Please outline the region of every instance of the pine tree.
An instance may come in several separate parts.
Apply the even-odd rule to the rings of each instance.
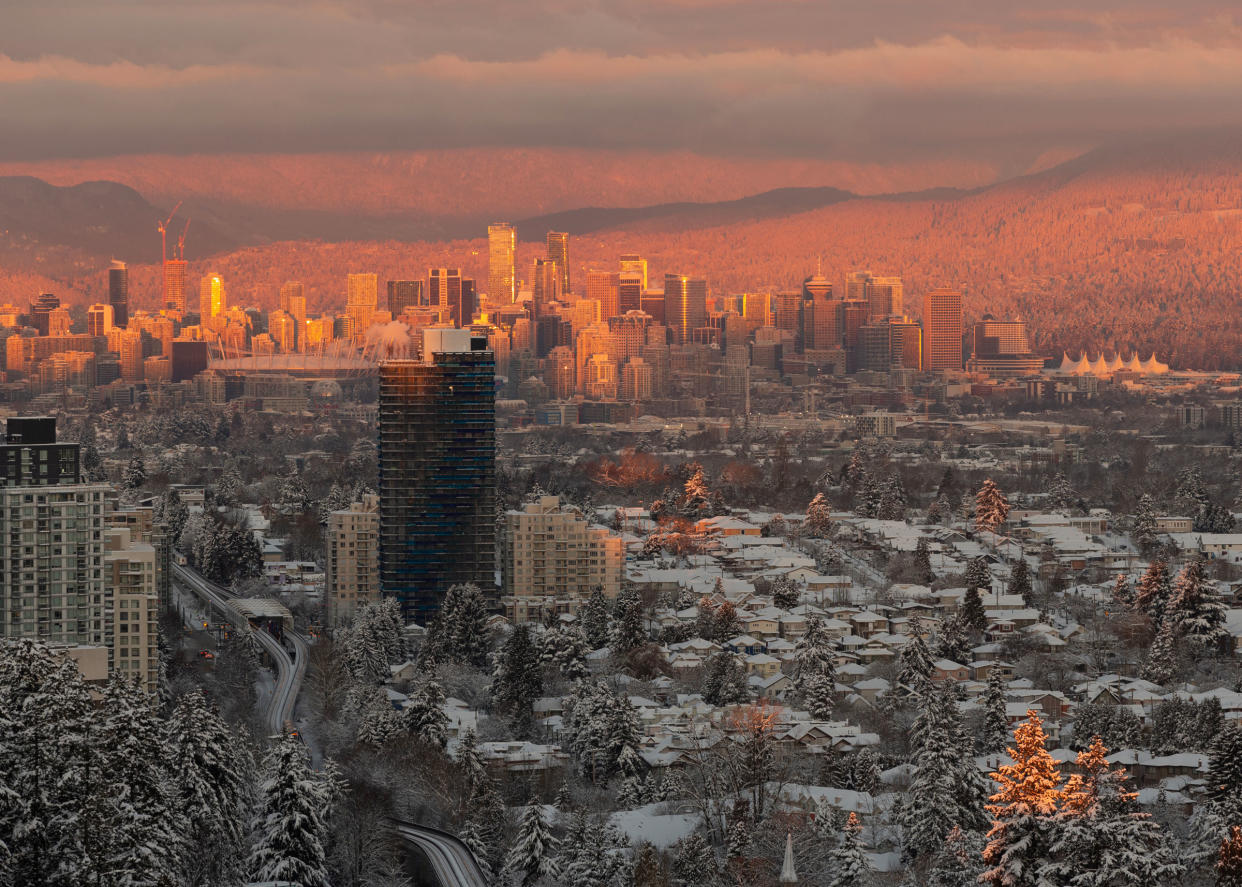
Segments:
[[[1230,723],[1221,730],[1212,746],[1208,770],[1206,790],[1208,799],[1235,813],[1242,813],[1242,728],[1235,723]]]
[[[915,580],[920,584],[930,587],[935,581],[935,576],[931,564],[929,544],[927,538],[921,536],[916,543],[915,558]]]
[[[124,471],[123,482],[125,489],[132,491],[140,489],[147,482],[147,474],[146,467],[140,455],[134,455]]]
[[[956,728],[950,708],[954,704],[945,690],[924,684],[921,693],[923,707],[912,729],[913,760],[914,770],[903,816],[906,828],[905,859],[912,860],[940,851],[947,835],[953,828],[964,824],[964,818],[956,803],[956,780],[962,768],[960,750],[955,748]]]
[[[1174,631],[1200,654],[1221,651],[1231,636],[1225,627],[1226,609],[1214,585],[1206,579],[1202,560],[1196,559],[1186,564],[1174,583],[1172,597],[1168,606],[1167,617],[1173,624]]]
[[[807,507],[802,527],[803,534],[811,538],[820,539],[827,538],[831,532],[832,525],[829,502],[821,491],[815,495]]]
[[[445,696],[438,682],[432,676],[409,698],[402,714],[406,733],[430,745],[443,749],[447,746],[448,715],[444,712]]]
[[[769,590],[775,606],[785,609],[792,609],[797,606],[800,600],[802,591],[799,585],[793,580],[786,576],[779,576],[771,582]]]
[[[1142,678],[1163,686],[1169,684],[1177,672],[1177,660],[1173,624],[1171,620],[1165,618],[1150,649],[1142,670]]]
[[[1153,624],[1158,625],[1162,622],[1172,594],[1172,587],[1166,563],[1163,559],[1156,559],[1151,562],[1138,583],[1134,603],[1136,609],[1147,614]]]
[[[182,836],[187,826],[175,804],[172,791],[173,768],[152,700],[137,684],[115,675],[107,684],[102,705],[103,719],[95,743],[103,754],[102,769],[112,787],[106,856],[101,867],[117,877],[116,883],[132,887],[143,887],[175,883],[178,875],[177,863],[183,849]]]
[[[185,853],[182,858],[183,878],[187,884],[218,883],[236,877],[241,859],[245,808],[248,793],[243,753],[222,721],[209,709],[201,692],[195,691],[181,696],[168,724],[168,740],[171,758],[175,761],[174,790],[177,806],[189,824]]]
[[[982,837],[976,832],[965,831],[955,826],[947,835],[943,846],[927,876],[927,887],[975,887],[983,870],[981,859],[983,844]]]
[[[1158,825],[1149,814],[1138,810],[1135,793],[1125,788],[1126,773],[1123,768],[1111,769],[1106,758],[1107,751],[1099,737],[1093,737],[1089,747],[1078,755],[1077,763],[1079,771],[1071,776],[1060,793],[1060,810],[1051,821],[1048,860],[1040,866],[1040,875],[1046,882],[1071,885],[1132,884],[1163,884],[1177,880],[1184,868],[1174,859]]]
[[[1182,470],[1178,476],[1178,486],[1175,496],[1175,500],[1179,507],[1188,515],[1196,515],[1209,504],[1209,500],[1199,468],[1195,465]]]
[[[1003,751],[1009,738],[1009,729],[1006,708],[1007,699],[1005,691],[1005,684],[998,667],[993,667],[989,674],[987,684],[982,700],[984,719],[978,742],[978,750],[985,755]]]
[[[322,789],[309,767],[306,751],[297,739],[285,734],[272,745],[264,762],[264,773],[255,828],[256,840],[250,856],[249,866],[253,879],[261,881],[286,881],[307,887],[328,887],[329,883],[324,851],[326,829],[321,814],[323,798]]]
[[[623,656],[637,649],[647,643],[649,639],[644,622],[642,603],[636,588],[630,583],[625,583],[617,596],[615,607],[615,618],[610,639],[610,646],[614,655]]]
[[[490,649],[486,607],[481,590],[472,583],[452,585],[447,592],[438,615],[429,627],[427,645],[430,649],[429,659],[436,660],[440,659],[483,668],[487,663]]]
[[[1032,601],[1032,585],[1029,567],[1024,556],[1019,555],[1010,568],[1008,594],[1021,596],[1026,606],[1030,606]]]
[[[713,705],[722,706],[749,701],[750,695],[744,671],[738,663],[735,655],[727,650],[721,650],[712,655],[707,662],[702,687],[702,693],[704,700]]]
[[[976,531],[996,532],[1007,520],[1010,509],[1007,499],[994,482],[990,478],[985,480],[975,498],[974,524]]]
[[[557,842],[553,837],[543,814],[542,806],[533,799],[524,809],[517,835],[506,859],[505,869],[518,878],[520,887],[532,887],[542,881],[553,881],[558,877],[559,871],[556,861]]]
[[[1034,711],[1029,711],[1027,721],[1017,727],[1014,734],[1014,747],[1008,750],[1014,764],[1000,766],[991,778],[999,784],[999,790],[992,795],[987,810],[994,817],[983,859],[990,867],[981,877],[981,882],[998,887],[1035,887],[1039,885],[1038,868],[1047,857],[1050,825],[1059,797],[1060,774],[1057,765],[1045,748],[1046,737],[1041,720]]]
[[[711,846],[699,831],[695,831],[672,845],[672,874],[677,880],[692,884],[697,883],[712,884],[719,871],[717,861]]]
[[[981,632],[987,628],[986,612],[984,608],[977,588],[968,587],[964,595],[960,615],[963,623],[972,630]]]
[[[570,680],[580,680],[591,674],[587,658],[591,651],[591,647],[583,633],[577,628],[558,623],[555,627],[544,633],[540,640],[540,660],[544,667]]]
[[[1119,573],[1115,578],[1111,594],[1111,598],[1117,605],[1125,610],[1130,610],[1134,607],[1135,593],[1129,583],[1128,577],[1123,573]]]
[[[830,887],[860,887],[870,879],[872,868],[869,860],[863,850],[861,839],[862,826],[856,814],[851,812],[843,831],[841,842],[831,853],[834,864],[834,876]]]
[[[491,687],[493,700],[500,709],[519,719],[529,715],[534,701],[543,692],[542,673],[537,652],[531,640],[529,629],[526,625],[517,625],[497,655]]]
[[[585,606],[582,613],[582,631],[594,650],[608,645],[610,631],[609,605],[601,587],[597,586]]]
[[[816,617],[810,617],[807,623],[807,629],[795,644],[790,680],[793,689],[803,700],[812,716],[825,721],[831,716],[834,705],[835,689],[835,655],[831,639],[824,632],[822,622]]]
[[[967,589],[979,589],[991,594],[992,588],[992,576],[986,560],[980,556],[971,559],[967,565],[964,580]]]
[[[1242,827],[1234,825],[1229,828],[1229,834],[1221,843],[1215,868],[1218,887],[1242,887]]]
[[[1158,532],[1154,504],[1150,494],[1144,493],[1140,498],[1134,517],[1133,526],[1133,537],[1139,548],[1140,552],[1147,554],[1154,548],[1158,540]]]
[[[694,473],[687,479],[684,485],[679,509],[684,516],[690,519],[695,520],[706,515],[710,508],[711,493],[707,485],[702,466],[696,466]]]
[[[1073,507],[1078,500],[1078,495],[1063,472],[1058,472],[1054,477],[1049,487],[1048,493],[1050,505],[1057,509],[1068,509]]]
[[[904,694],[910,696],[921,695],[928,686],[934,666],[930,653],[924,640],[921,635],[921,623],[916,616],[911,620],[908,637],[899,655],[900,670],[898,676],[898,684]]]
[[[970,662],[971,656],[969,641],[967,636],[968,628],[960,613],[951,615],[941,623],[940,630],[936,640],[935,649],[937,658],[942,658],[961,663]]]

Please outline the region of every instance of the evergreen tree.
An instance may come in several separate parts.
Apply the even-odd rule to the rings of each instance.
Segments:
[[[991,777],[1000,785],[986,809],[994,817],[982,858],[991,867],[981,875],[981,882],[997,887],[1042,887],[1037,871],[1048,856],[1050,820],[1056,811],[1061,777],[1057,765],[1045,748],[1046,739],[1041,720],[1034,711],[1029,711],[1028,720],[1015,729],[1013,748],[1008,750],[1014,764],[1000,766]]]
[[[286,881],[306,887],[328,887],[329,883],[324,850],[326,830],[322,817],[323,791],[309,767],[306,751],[297,739],[285,734],[273,744],[266,757],[255,829],[256,841],[251,853],[249,867],[256,881]]]
[[[872,869],[870,862],[863,849],[861,838],[862,826],[856,814],[851,812],[843,831],[841,842],[831,853],[834,866],[834,876],[830,887],[860,887],[870,880]]]
[[[1158,541],[1158,532],[1154,504],[1150,494],[1144,493],[1140,498],[1134,517],[1133,528],[1133,537],[1141,552],[1146,555],[1155,547]]]
[[[242,842],[248,791],[243,753],[222,721],[209,709],[201,692],[195,691],[181,696],[168,724],[168,741],[175,766],[173,773],[176,805],[189,825],[185,852],[182,858],[183,882],[188,885],[216,884],[236,879],[242,854]]]
[[[1231,637],[1225,626],[1226,609],[1214,584],[1206,579],[1202,560],[1196,559],[1187,563],[1176,579],[1166,618],[1172,622],[1174,631],[1199,653],[1220,652]]]
[[[1066,476],[1062,472],[1058,472],[1054,477],[1049,487],[1048,493],[1050,505],[1057,509],[1070,509],[1075,505],[1079,497]]]
[[[1164,884],[1178,880],[1184,868],[1173,857],[1158,825],[1149,814],[1138,810],[1135,793],[1125,788],[1126,773],[1123,768],[1111,769],[1106,759],[1107,750],[1099,738],[1094,736],[1089,747],[1077,756],[1078,772],[1070,777],[1060,794],[1060,810],[1051,821],[1049,851],[1051,856],[1040,868],[1040,874],[1047,882],[1078,887],[1102,887],[1114,884]]]
[[[971,654],[969,640],[967,636],[968,628],[960,613],[951,615],[941,623],[940,629],[936,642],[935,649],[937,658],[944,658],[956,662],[965,663],[971,660]]]
[[[996,532],[1007,520],[1010,508],[1007,499],[994,482],[990,478],[985,481],[975,497],[974,524],[976,531]]]
[[[981,632],[987,628],[986,612],[984,608],[977,588],[968,587],[964,595],[960,615],[963,623],[972,630]]]
[[[1120,607],[1126,610],[1134,608],[1135,592],[1131,587],[1127,576],[1123,573],[1119,573],[1115,578],[1111,594],[1112,600]]]
[[[628,654],[646,644],[649,640],[644,620],[642,603],[634,584],[626,582],[618,594],[615,605],[615,618],[610,637],[610,646],[614,655],[622,656]]]
[[[490,652],[488,618],[485,601],[479,587],[471,583],[452,585],[447,592],[439,614],[429,627],[427,644],[431,651],[430,657],[478,667],[486,666]]]
[[[1209,498],[1199,468],[1195,466],[1190,466],[1178,473],[1178,486],[1175,496],[1175,502],[1187,515],[1196,515],[1209,504]]]
[[[749,701],[750,695],[745,674],[734,654],[727,650],[721,650],[712,655],[706,665],[702,688],[703,699],[713,705],[722,706]]]
[[[140,455],[134,455],[128,464],[124,472],[122,480],[124,488],[131,491],[139,490],[147,482],[147,472],[146,467]]]
[[[592,648],[580,629],[558,623],[555,627],[544,633],[540,640],[540,659],[544,667],[571,680],[580,680],[591,674],[587,658]]]
[[[1242,728],[1235,723],[1231,723],[1220,731],[1211,749],[1206,789],[1207,798],[1235,816],[1242,813]]]
[[[914,770],[904,812],[906,831],[905,857],[911,861],[938,852],[951,829],[965,824],[968,815],[957,806],[957,779],[963,768],[961,750],[955,747],[957,733],[952,700],[945,690],[923,684],[921,696],[923,707],[912,729],[913,760]]]
[[[448,715],[444,712],[445,696],[438,682],[432,676],[409,698],[403,712],[403,719],[406,733],[430,745],[443,749],[447,746]]]
[[[1177,662],[1173,624],[1171,620],[1165,618],[1150,649],[1142,670],[1142,677],[1159,685],[1168,685],[1177,673]]]
[[[714,610],[711,636],[719,642],[726,642],[742,633],[742,624],[735,607],[730,601],[725,600]]]
[[[127,887],[156,887],[177,882],[177,862],[183,850],[182,836],[187,826],[174,802],[172,787],[172,768],[159,719],[149,697],[137,684],[116,675],[109,680],[102,704],[103,719],[95,743],[103,754],[102,771],[111,787],[109,833],[102,868],[116,879],[110,882]]]
[[[1009,729],[1006,708],[1007,699],[1005,689],[1005,684],[998,667],[993,667],[989,674],[986,688],[982,700],[984,718],[978,742],[978,750],[985,755],[1004,751],[1009,738]]]
[[[700,832],[696,831],[674,843],[672,850],[672,873],[675,878],[688,884],[712,883],[719,872],[717,860],[710,845]]]
[[[801,589],[795,581],[786,576],[779,576],[772,581],[769,589],[774,605],[783,609],[792,609],[798,605],[801,597]]]
[[[1235,825],[1229,827],[1229,834],[1222,842],[1219,849],[1215,869],[1217,887],[1242,887],[1242,827]]]
[[[927,538],[920,536],[916,544],[915,557],[915,580],[920,584],[930,587],[935,581],[935,576],[931,564],[929,544]]]
[[[1153,624],[1158,625],[1162,622],[1172,594],[1172,587],[1166,563],[1163,559],[1156,559],[1151,562],[1138,583],[1135,596],[1134,607],[1138,610],[1147,614]]]
[[[533,702],[542,692],[542,673],[537,652],[531,640],[529,629],[526,625],[517,625],[497,655],[491,687],[493,701],[501,709],[519,720],[530,715]]]
[[[608,600],[604,595],[601,587],[597,586],[593,591],[582,612],[582,628],[585,636],[595,650],[608,645],[610,630],[609,609]]]
[[[1025,605],[1029,607],[1032,602],[1032,585],[1029,567],[1024,556],[1020,555],[1011,565],[1007,593],[1021,596]]]
[[[835,654],[831,640],[824,631],[822,621],[817,617],[810,617],[807,623],[807,629],[795,644],[790,679],[791,686],[804,702],[812,716],[825,721],[831,716],[834,705],[835,689]]]
[[[519,887],[531,887],[541,882],[555,881],[559,874],[556,858],[557,842],[553,837],[543,814],[542,806],[533,798],[523,812],[517,835],[506,859],[505,869],[518,878]]]
[[[964,580],[967,589],[979,589],[991,594],[992,588],[992,575],[985,559],[980,556],[972,559],[968,562]]]
[[[928,873],[927,882],[928,887],[975,887],[983,870],[981,863],[983,844],[982,836],[975,832],[966,831],[956,827],[949,832],[941,849]]]
[[[899,665],[898,683],[901,693],[912,696],[920,695],[927,689],[934,666],[930,653],[921,634],[921,623],[916,616],[911,620],[908,637],[899,654]]]
[[[802,527],[803,534],[811,538],[820,539],[826,538],[830,535],[832,525],[829,502],[821,491],[815,495],[807,507]]]

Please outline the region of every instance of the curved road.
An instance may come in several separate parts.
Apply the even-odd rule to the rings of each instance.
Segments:
[[[304,637],[290,630],[283,633],[294,648],[294,656],[290,655],[282,643],[266,631],[251,629],[255,637],[272,659],[277,673],[276,683],[268,707],[267,724],[272,735],[282,732],[286,723],[292,721],[293,712],[308,663],[308,646]],[[249,625],[248,620],[230,602],[237,595],[207,580],[195,571],[174,563],[173,568],[174,580],[210,605],[227,621],[237,627]]]
[[[403,821],[393,821],[394,832],[404,843],[421,851],[428,860],[441,887],[488,887],[489,883],[473,854],[460,839],[444,831]]]

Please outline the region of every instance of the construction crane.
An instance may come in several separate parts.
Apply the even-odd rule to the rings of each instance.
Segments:
[[[178,238],[176,258],[179,260],[184,260],[184,248],[186,237],[191,220],[188,216],[182,232]]]
[[[167,261],[166,242],[166,236],[167,228],[171,223],[178,209],[180,208],[182,201],[177,202],[166,221],[157,224],[157,228],[161,236],[162,265],[166,265]]]

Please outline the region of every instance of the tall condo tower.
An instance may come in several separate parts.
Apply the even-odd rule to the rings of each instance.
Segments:
[[[961,370],[963,365],[962,332],[962,296],[960,291],[948,288],[937,288],[924,295],[923,316],[923,369],[930,371]]]
[[[383,361],[379,370],[380,585],[383,594],[399,598],[405,615],[423,624],[435,615],[448,588],[457,583],[473,582],[488,593],[494,588],[495,552],[495,358],[485,338],[462,329],[430,328],[423,331],[422,358]]]
[[[517,292],[515,276],[516,242],[516,231],[512,225],[505,223],[496,223],[488,227],[488,250],[489,254],[488,275],[488,300],[491,305],[501,307],[513,303],[516,299]]]
[[[560,290],[565,297],[572,292],[570,284],[569,255],[569,233],[550,231],[547,234],[547,258],[556,263],[560,273]]]
[[[113,309],[113,323],[119,327],[126,327],[128,323],[128,272],[126,264],[121,261],[113,260],[108,274],[109,290],[109,303]]]

